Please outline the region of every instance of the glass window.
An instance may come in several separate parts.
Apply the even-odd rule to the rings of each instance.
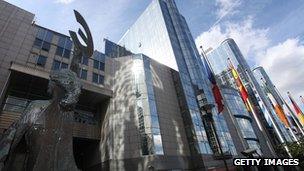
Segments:
[[[40,55],[39,54],[37,61],[37,65],[44,67],[46,63],[47,57]]]
[[[93,82],[98,84],[98,74],[94,73],[93,72],[93,76],[92,80]]]
[[[58,46],[57,45],[56,53],[56,55],[61,56],[62,56],[63,52],[64,49],[62,47]]]
[[[81,63],[85,65],[88,65],[88,57],[83,56],[82,59]]]
[[[36,38],[34,42],[34,46],[41,48],[42,42],[42,40],[37,38]]]
[[[159,121],[157,116],[151,116],[151,120],[152,124],[151,122],[152,126],[152,127],[159,128]]]
[[[164,154],[163,150],[162,143],[161,135],[159,134],[157,135],[156,133],[154,136],[153,134],[154,146],[155,150],[155,154],[162,155]]]
[[[99,84],[103,84],[104,82],[104,76],[100,75],[99,76]]]
[[[43,42],[42,47],[41,49],[47,51],[51,50],[50,49],[50,43],[46,42]]]
[[[63,49],[65,45],[65,39],[67,38],[63,37],[59,37],[58,42],[58,46],[62,47]]]
[[[87,70],[83,69],[81,69],[80,78],[86,80],[87,78]]]
[[[104,71],[105,65],[106,64],[102,62],[97,60],[94,60],[93,65],[94,68],[100,70]]]
[[[99,61],[95,60],[94,59],[93,66],[95,69],[99,69]]]
[[[46,36],[44,40],[47,42],[51,43],[52,42],[53,34],[51,31],[47,31],[47,32]]]
[[[68,68],[68,64],[67,63],[63,63],[62,61],[61,65],[61,69],[67,69]]]
[[[67,38],[66,40],[65,49],[70,50],[72,49],[72,41],[71,40]]]
[[[60,63],[62,62],[55,60],[54,61],[52,67],[53,70],[59,70],[60,68]]]
[[[63,57],[69,59],[70,57],[71,51],[66,49],[64,51]]]
[[[104,76],[94,73],[93,72],[93,76],[92,81],[95,83],[99,84],[103,84],[104,80]]]
[[[38,32],[36,37],[42,40],[44,40],[46,31],[45,29],[39,28]]]
[[[100,63],[99,69],[103,71],[105,70],[105,63],[101,62]]]

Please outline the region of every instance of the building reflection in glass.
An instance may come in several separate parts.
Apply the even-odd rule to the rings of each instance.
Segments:
[[[133,56],[133,63],[132,70],[134,78],[135,91],[136,97],[136,112],[138,116],[139,126],[139,130],[141,139],[142,155],[152,155],[150,154],[162,155],[164,154],[161,135],[160,130],[157,110],[156,105],[154,92],[153,88],[152,75],[150,68],[150,59],[140,54]]]

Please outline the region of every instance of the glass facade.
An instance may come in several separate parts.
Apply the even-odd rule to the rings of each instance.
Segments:
[[[60,36],[58,40],[56,52],[56,55],[61,56],[68,59],[70,58],[72,47],[72,42],[69,37]]]
[[[262,153],[260,146],[258,142],[254,140],[247,140],[247,141],[249,148],[254,149],[256,149],[257,152],[260,156]]]
[[[171,42],[169,38],[169,34],[174,33],[173,28],[168,28],[168,33],[166,26],[164,16],[170,17],[168,12],[163,14],[162,10],[158,1],[159,0],[153,0],[151,3],[141,15],[137,20],[129,29],[121,39],[119,42],[120,45],[133,53],[137,54],[138,53],[142,53],[159,62],[176,70],[178,70],[173,51],[171,47]],[[163,3],[163,1],[159,1]]]
[[[97,51],[94,51],[93,56],[93,68],[97,69],[98,70],[104,71],[105,69],[105,54],[101,53]],[[82,62],[86,62],[87,65],[87,62],[85,58],[83,58]]]
[[[190,146],[191,153],[211,154],[212,151],[208,142],[208,138],[202,118],[197,99],[198,92],[202,92],[207,103],[214,104],[214,98],[211,91],[209,82],[205,76],[204,68],[190,31],[184,18],[179,12],[174,1],[172,0],[153,0],[147,8],[134,24],[130,28],[120,40],[119,44],[134,53],[142,53],[163,64],[179,72],[179,77],[183,96],[185,100],[182,107],[186,109],[182,114],[189,144]],[[230,152],[235,150],[231,139],[229,131],[225,129],[225,120],[218,115],[216,110],[214,107],[211,112],[212,117],[215,123],[216,130],[218,134],[223,147],[231,147]]]
[[[104,39],[105,45],[105,54],[107,57],[114,58],[125,56],[132,55],[132,53],[126,49],[126,48],[116,44],[116,43],[113,42],[107,39]]]
[[[67,69],[68,68],[68,64],[57,60],[55,60],[53,61],[52,70]]]
[[[284,127],[284,125],[280,122],[267,98],[266,94],[264,92],[261,88],[260,85],[254,76],[250,68],[233,39],[227,39],[221,43],[221,45],[207,54],[207,58],[217,77],[217,79],[221,84],[237,88],[231,73],[228,68],[228,57],[237,70],[240,75],[240,77],[247,89],[251,100],[256,107],[263,116],[267,122],[267,127],[274,127],[276,131],[276,134],[279,138],[282,143],[290,140],[290,135]]]
[[[284,105],[284,103],[280,96],[277,92],[274,85],[270,79],[268,75],[264,69],[263,67],[258,67],[253,70],[254,75],[265,92],[270,93],[272,94],[275,99],[280,105]]]
[[[154,92],[153,87],[152,74],[150,68],[150,59],[142,55],[133,55],[133,61],[132,72],[134,77],[134,81],[136,98],[135,102],[136,106],[136,112],[138,116],[139,124],[139,129],[141,141],[142,155],[152,155],[150,154],[162,155],[164,154],[160,129],[157,110],[156,105]]]
[[[39,26],[38,31],[34,42],[34,46],[45,51],[49,51],[50,49],[51,44],[53,37],[53,32],[43,28],[40,28]]]
[[[240,130],[243,137],[247,143],[248,147],[251,148],[255,148],[261,156],[261,151],[257,136],[256,135],[252,126],[251,120],[252,121],[251,117],[246,108],[237,90],[232,88],[221,87],[221,91],[222,93],[229,112],[233,115],[236,120],[236,122],[238,125],[239,130]],[[253,147],[252,144],[256,144]]]
[[[271,94],[276,101],[276,102],[282,106],[284,105],[284,103],[275,89],[275,87],[274,85],[263,68],[262,67],[258,67],[253,70],[253,73],[259,85],[263,91],[267,96],[268,98],[269,93]],[[282,123],[278,117],[273,118],[279,123],[280,124],[278,124],[286,140],[290,142],[291,140],[292,142],[292,135],[290,135],[290,132],[286,131],[290,128],[286,128],[284,124]],[[269,98],[269,102],[272,103],[270,100]]]

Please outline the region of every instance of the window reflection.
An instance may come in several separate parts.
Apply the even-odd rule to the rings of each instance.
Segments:
[[[42,55],[39,55],[37,61],[37,65],[43,67],[45,66],[47,59],[47,57]]]
[[[45,29],[43,28],[38,28],[38,31],[34,42],[34,46],[38,48],[48,52],[50,49],[53,36],[53,32]]]
[[[57,60],[55,60],[53,61],[52,70],[67,69],[68,68],[68,64]]]
[[[138,116],[139,124],[139,130],[141,138],[142,155],[152,155],[150,154],[163,155],[164,153],[162,143],[162,139],[161,137],[158,117],[156,105],[153,88],[152,78],[152,74],[150,68],[150,63],[149,59],[143,56],[139,55],[135,55],[133,58],[133,63],[132,70],[134,78],[134,83],[136,98],[136,111]],[[145,121],[149,121],[152,123],[145,123]],[[145,126],[149,125],[149,127]]]
[[[69,59],[71,54],[72,42],[69,37],[66,37],[60,36],[57,43],[56,55]]]

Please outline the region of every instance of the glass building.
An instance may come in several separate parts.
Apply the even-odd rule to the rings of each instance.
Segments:
[[[233,39],[226,39],[215,49],[207,53],[207,57],[209,62],[212,67],[214,72],[217,76],[218,80],[221,84],[231,86],[237,89],[236,85],[233,78],[228,66],[228,59],[231,61],[238,72],[242,81],[247,89],[250,97],[249,97],[253,104],[255,106],[262,121],[267,128],[272,131],[273,130],[279,143],[283,143],[287,141],[291,141],[291,137],[290,135],[284,126],[280,121],[276,114],[267,97],[265,93],[260,86],[249,66],[242,54],[237,45]]]
[[[288,112],[291,112],[289,106],[287,107],[285,104],[284,100],[279,93],[277,89],[271,80],[266,72],[263,67],[260,66],[254,69],[253,70],[254,75],[260,86],[265,93],[266,94],[272,96],[269,98],[273,98],[283,109],[285,113],[290,115],[286,115],[288,119],[289,119],[289,123],[295,123],[296,117],[294,118],[293,114],[292,114]],[[290,131],[291,134],[293,134],[289,128],[285,128]],[[297,131],[297,133],[300,133],[300,131]],[[299,129],[295,127],[293,127],[296,129]],[[295,126],[296,126],[296,124],[292,125]],[[270,101],[272,104],[271,100]],[[292,139],[295,140],[297,139]]]
[[[284,103],[282,99],[278,93],[275,87],[275,86],[270,79],[268,75],[264,69],[263,67],[258,67],[254,69],[253,70],[254,75],[262,88],[273,95],[274,99],[281,105],[285,104]]]
[[[227,129],[225,121],[218,113],[215,107],[205,110],[201,108],[214,106],[215,102],[210,88],[210,84],[205,75],[205,71],[198,51],[195,45],[194,41],[184,17],[179,13],[174,0],[153,0],[147,8],[123,36],[119,42],[119,44],[134,53],[142,53],[159,62],[179,72],[179,80],[181,84],[182,93],[185,99],[184,103],[180,104],[181,108],[185,108],[182,113],[184,120],[185,127],[191,152],[193,155],[198,154],[216,154],[220,153],[217,143],[221,143],[224,151],[233,155],[237,154],[229,132]],[[209,128],[214,126],[220,141],[213,140],[215,135]],[[205,115],[211,115],[211,121],[203,119]]]
[[[242,136],[246,142],[247,144],[247,148],[256,149],[260,156],[261,154],[262,156],[261,146],[260,148],[259,140],[257,137],[256,133],[254,131],[252,124],[252,119],[243,102],[238,91],[238,90],[235,89],[227,86],[221,86],[221,91],[223,95],[224,100],[228,110],[235,119],[236,121],[238,130],[241,132]]]
[[[105,47],[104,45],[105,49],[105,54],[107,57],[114,58],[125,56],[132,55],[132,53],[125,48],[107,39],[104,39]]]

